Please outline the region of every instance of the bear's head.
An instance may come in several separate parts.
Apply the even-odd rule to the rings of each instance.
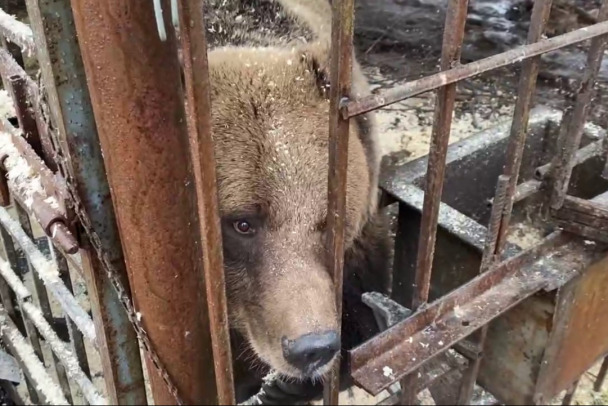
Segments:
[[[327,58],[312,46],[301,49],[258,48],[222,48],[211,51],[209,59],[212,106],[212,123],[217,166],[217,175],[229,312],[231,326],[243,335],[259,359],[283,375],[298,379],[320,379],[330,368],[340,351],[339,328],[334,287],[327,260],[326,241],[328,237],[327,224],[329,108]],[[352,122],[348,151],[348,172],[345,229],[345,244],[348,248],[358,235],[370,212],[375,192],[373,176],[364,145],[359,136],[359,127]]]

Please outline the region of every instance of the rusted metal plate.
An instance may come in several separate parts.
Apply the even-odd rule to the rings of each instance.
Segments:
[[[608,256],[594,264],[582,275],[568,283],[559,293],[553,332],[547,347],[546,352],[542,365],[537,390],[537,401],[542,402],[550,400],[562,391],[567,389],[592,365],[603,357],[608,351],[608,311]]]

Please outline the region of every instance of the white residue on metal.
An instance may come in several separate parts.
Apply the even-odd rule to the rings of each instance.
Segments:
[[[13,135],[5,132],[0,132],[0,155],[7,155],[4,164],[7,174],[9,185],[22,199],[27,209],[31,210],[35,195],[42,199],[54,209],[59,209],[59,204],[57,200],[54,196],[48,196],[42,184],[41,176],[35,171],[24,157],[22,157],[12,140]]]
[[[34,352],[32,347],[24,338],[17,329],[7,323],[6,317],[3,309],[0,304],[0,330],[3,339],[10,343],[16,353],[14,356],[21,360],[38,391],[44,395],[48,404],[59,405],[69,405],[62,392],[61,388],[52,380],[44,366]]]
[[[388,378],[392,378],[394,373],[393,369],[387,366],[384,366],[383,369],[383,375]]]
[[[23,53],[25,53],[28,57],[32,57],[35,46],[33,32],[29,26],[17,20],[15,17],[8,14],[0,8],[0,33],[16,44],[20,46]]]
[[[15,116],[15,112],[14,103],[12,98],[6,90],[2,89],[0,92],[0,119],[8,119]]]
[[[0,221],[22,249],[25,253],[31,264],[47,287],[51,283],[60,281],[58,267],[50,261],[41,253],[22,228],[18,221],[12,218],[6,209],[0,206]]]
[[[63,311],[72,319],[78,328],[92,343],[96,343],[96,334],[94,324],[88,313],[84,311],[72,294],[59,277],[58,269],[56,264],[45,257],[27,235],[18,222],[12,218],[5,208],[0,207],[0,222],[14,239],[22,249],[33,268],[45,285],[61,305]]]
[[[9,263],[0,257],[0,274],[8,284],[15,293],[20,301],[32,296],[28,290],[24,284],[11,267]]]
[[[50,346],[52,350],[65,368],[67,375],[79,386],[82,391],[84,396],[91,405],[104,405],[108,404],[107,400],[100,394],[91,381],[81,369],[77,358],[73,352],[57,335],[51,326],[46,320],[41,310],[36,306],[28,302],[24,302],[23,308],[38,330]]]

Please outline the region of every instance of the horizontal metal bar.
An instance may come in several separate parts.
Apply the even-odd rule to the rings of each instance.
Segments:
[[[26,55],[31,56],[35,49],[35,45],[32,31],[29,26],[17,20],[0,8],[0,34],[15,44],[19,46]]]
[[[43,364],[35,354],[31,345],[26,341],[12,321],[6,314],[4,307],[0,303],[0,336],[15,358],[19,362],[24,373],[31,381],[35,386],[37,392],[44,396],[47,404],[54,405],[69,405],[62,392],[60,387],[52,380]]]
[[[577,151],[574,158],[573,165],[576,166],[581,164],[594,157],[601,155],[605,150],[604,144],[605,142],[604,140],[600,140],[589,144],[582,148]],[[553,166],[551,162],[537,168],[534,175],[536,179],[540,180],[544,180],[551,171]]]
[[[91,381],[81,369],[78,359],[72,350],[60,339],[44,316],[41,309],[35,305],[29,300],[22,302],[22,308],[34,325],[44,338],[60,361],[64,366],[67,374],[82,390],[85,397],[89,403],[94,405],[101,404],[107,404],[106,400],[97,390]],[[9,263],[0,257],[0,272],[2,272],[2,276],[10,280],[9,284],[16,292],[20,292],[20,296],[24,299],[30,299],[31,295],[27,288],[17,275],[11,268]]]
[[[524,61],[528,59],[594,38],[608,33],[608,22],[603,22],[568,33],[535,43],[522,46],[512,50],[464,65],[395,87],[348,103],[341,109],[343,117],[352,117],[387,106],[417,95],[479,75],[486,72]]]
[[[0,207],[0,221],[9,233],[21,247],[37,273],[44,283],[47,288],[59,302],[63,310],[74,322],[77,327],[90,342],[97,347],[95,328],[92,319],[80,306],[74,297],[60,279],[56,264],[46,258],[38,249],[26,234],[18,222],[13,219],[5,208]]]
[[[558,271],[540,264],[539,260],[557,247],[563,245],[570,240],[565,234],[558,232],[548,237],[543,243],[500,264],[470,282],[418,312],[409,318],[351,351],[352,375],[357,383],[372,394],[377,394],[399,379],[415,370],[438,353],[447,349],[522,300],[551,283]],[[390,368],[393,374],[383,374],[385,367]]]
[[[0,259],[0,274],[15,293],[18,300],[24,300],[30,298],[31,294],[11,267],[10,264],[1,258]]]

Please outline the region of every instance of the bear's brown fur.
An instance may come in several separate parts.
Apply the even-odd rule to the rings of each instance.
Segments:
[[[212,120],[217,166],[218,189],[222,226],[230,324],[234,332],[235,357],[244,351],[250,356],[245,368],[235,367],[236,382],[244,388],[257,364],[263,372],[269,367],[288,377],[298,379],[321,379],[330,368],[331,362],[308,377],[285,361],[281,347],[282,340],[338,329],[333,282],[326,263],[326,226],[328,163],[330,5],[327,0],[205,0],[212,107]],[[372,114],[352,120],[349,142],[345,240],[344,305],[342,348],[350,348],[368,338],[375,332],[373,315],[360,301],[361,292],[386,290],[389,252],[384,221],[378,214],[376,202],[379,164]],[[353,70],[352,98],[368,93],[366,81],[356,61]]]

